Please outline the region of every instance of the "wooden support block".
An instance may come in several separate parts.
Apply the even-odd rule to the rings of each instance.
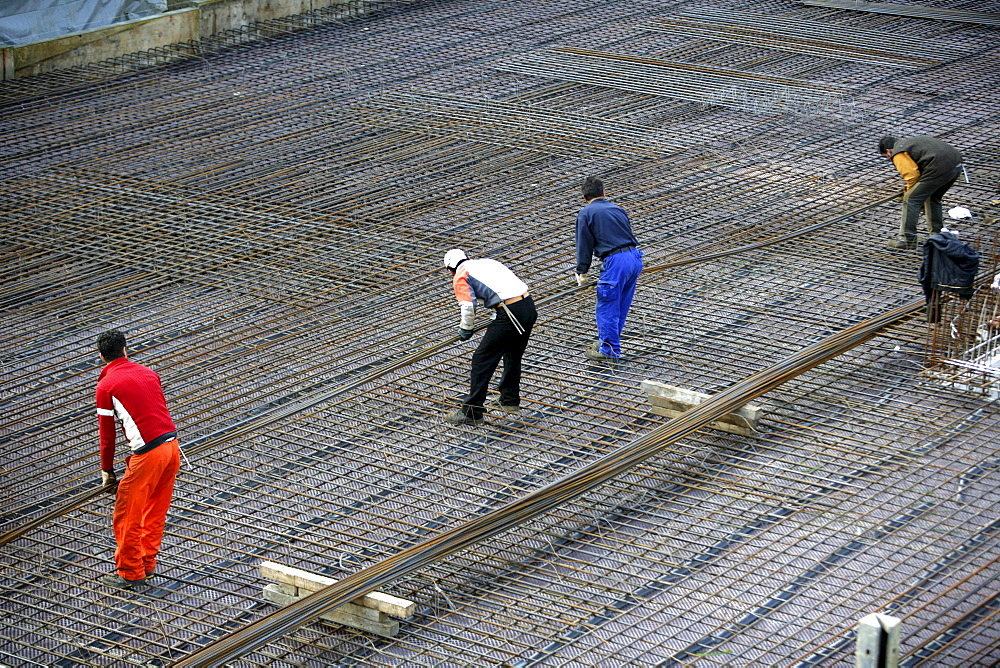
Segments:
[[[260,575],[267,579],[293,586],[300,590],[300,595],[314,592],[336,583],[337,580],[300,569],[279,564],[275,562],[265,561],[260,564]],[[415,610],[415,603],[404,599],[380,592],[372,592],[358,599],[354,600],[351,604],[379,611],[395,617],[407,618],[413,615]]]
[[[334,584],[338,581],[328,577],[269,561],[263,561],[258,568],[263,578],[291,585],[300,589],[305,589],[312,592]]]
[[[857,625],[855,664],[855,668],[897,668],[899,660],[900,630],[900,619],[892,616],[879,613],[873,613],[862,618]]]
[[[384,613],[348,603],[323,614],[318,617],[323,620],[342,625],[385,637],[395,637],[399,632],[399,622],[391,619]],[[282,590],[280,583],[269,583],[263,589],[263,597],[269,601],[283,607],[300,600],[304,597],[291,595]],[[364,611],[364,616],[350,613],[347,609],[353,609]],[[371,614],[378,615],[381,619],[373,619],[367,616]]]
[[[351,603],[345,603],[335,609],[360,617],[375,621],[383,622],[388,621],[388,617],[385,613],[372,608],[365,607]],[[286,583],[274,582],[267,585],[272,588],[272,591],[279,591],[283,594],[297,599],[306,597],[314,591],[302,589]]]
[[[292,585],[284,583],[271,583],[276,587],[282,592],[291,596],[300,596],[304,595],[302,591],[298,588]]]
[[[641,388],[647,393],[651,406],[651,411],[655,414],[673,418],[710,399],[711,395],[700,393],[650,380],[646,380],[641,382]],[[761,408],[748,404],[738,410],[708,424],[709,427],[736,434],[748,436],[754,435],[758,427],[760,418],[763,412]]]

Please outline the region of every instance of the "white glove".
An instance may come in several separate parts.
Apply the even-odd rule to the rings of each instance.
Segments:
[[[102,479],[102,489],[106,490],[113,493],[117,488],[117,479],[113,470],[111,471],[101,471]]]
[[[575,274],[576,281],[578,286],[582,286],[586,284],[588,280],[587,274]]]

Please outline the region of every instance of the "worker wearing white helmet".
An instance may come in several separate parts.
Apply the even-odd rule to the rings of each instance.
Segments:
[[[461,317],[458,333],[461,340],[468,340],[474,332],[474,321],[477,300],[487,308],[495,309],[495,316],[488,326],[472,358],[470,388],[459,409],[448,414],[445,419],[452,424],[480,425],[482,421],[489,382],[502,359],[504,367],[498,386],[500,395],[490,405],[506,411],[517,411],[520,407],[520,386],[522,358],[532,329],[537,317],[537,311],[526,284],[501,262],[487,258],[469,259],[461,249],[451,249],[444,255],[444,265],[451,273],[454,292],[461,309]]]

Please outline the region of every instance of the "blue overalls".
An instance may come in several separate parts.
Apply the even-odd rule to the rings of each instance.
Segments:
[[[596,319],[601,353],[609,357],[618,359],[621,355],[620,338],[633,300],[638,277],[643,270],[642,252],[636,248],[632,248],[607,255],[603,260],[599,278],[596,288]]]
[[[596,289],[596,316],[600,353],[615,360],[621,356],[620,338],[635,292],[637,279],[643,269],[642,254],[631,228],[631,223],[624,209],[602,198],[592,199],[578,214],[576,228],[576,274],[586,274],[591,266],[592,256],[596,255],[603,261]]]

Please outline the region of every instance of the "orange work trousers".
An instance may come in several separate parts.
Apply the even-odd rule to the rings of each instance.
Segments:
[[[171,502],[175,478],[180,466],[180,454],[179,445],[176,439],[165,443],[144,454],[129,456],[126,460],[126,472],[119,482],[113,516],[113,525],[117,547],[114,557],[118,573],[125,580],[138,580],[155,571],[156,558],[161,544],[166,518]]]

